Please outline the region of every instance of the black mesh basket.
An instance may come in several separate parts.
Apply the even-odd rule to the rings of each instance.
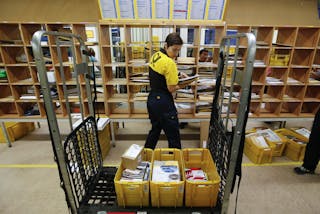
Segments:
[[[88,209],[92,205],[113,206],[116,201],[116,197],[113,180],[116,172],[116,167],[103,167],[101,153],[98,139],[98,135],[96,123],[94,117],[88,117],[75,129],[72,132],[67,138],[64,145],[64,149],[70,180],[72,185],[73,193],[75,200],[79,209]]]

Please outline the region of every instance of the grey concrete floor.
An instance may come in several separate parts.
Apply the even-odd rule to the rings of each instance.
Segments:
[[[27,136],[13,143],[13,145],[10,149],[6,144],[0,144],[0,214],[20,213],[31,214],[44,213],[51,214],[55,213],[63,214],[68,212],[63,191],[59,185],[59,180],[58,171],[55,165],[48,129],[46,123],[42,123],[40,128],[38,128]],[[302,164],[290,160],[285,157],[274,158],[272,164],[259,166],[252,164],[244,155],[243,164],[243,175],[239,193],[237,211],[238,214],[271,214],[269,213],[281,214],[285,213],[292,214],[314,214],[319,213],[320,207],[320,166],[316,171],[316,175],[307,175],[301,176],[293,174],[293,167]],[[120,156],[128,146],[133,143],[137,143],[143,145],[144,141],[138,138],[134,140],[123,139],[116,142],[116,146],[112,148],[105,160],[104,164],[118,165],[120,161]],[[129,136],[137,133],[137,127],[140,133],[147,133],[149,126],[148,122],[139,124],[126,124],[123,129],[120,125],[119,135],[125,135]],[[188,133],[192,133],[196,136],[199,132],[199,124],[188,124],[187,128],[182,130],[182,134]],[[195,139],[182,139],[183,148],[196,147],[199,145],[199,140]],[[228,213],[234,213],[235,199],[235,194],[231,194]],[[167,147],[167,141],[160,141],[158,147]],[[303,125],[310,129],[311,122],[306,121]],[[261,126],[261,124],[249,123],[247,127],[254,126]],[[298,123],[288,123],[287,126],[296,126]]]

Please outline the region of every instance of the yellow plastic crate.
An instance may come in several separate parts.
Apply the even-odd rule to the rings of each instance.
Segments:
[[[182,151],[178,149],[171,149],[166,148],[166,149],[154,149],[153,159],[152,163],[157,160],[160,161],[178,161],[180,174],[181,176],[181,181],[171,182],[156,182],[151,179],[150,184],[151,199],[151,203],[153,207],[179,207],[183,206],[184,190],[185,178],[183,158]],[[153,164],[152,164],[151,177],[152,179]]]
[[[125,207],[129,206],[140,207],[144,207],[149,206],[149,181],[139,181],[135,182],[127,181],[120,181],[121,176],[124,169],[124,168],[121,164],[117,171],[114,179],[114,183],[117,197],[118,206]],[[142,160],[151,162],[152,160],[153,150],[145,148],[142,153]]]
[[[230,79],[232,76],[233,67],[231,66],[229,66],[227,67],[226,78]]]
[[[297,130],[304,128],[305,129],[304,127],[295,127],[290,129],[292,130],[302,138],[300,139],[302,139],[306,142],[310,141],[309,140],[309,137],[306,136],[297,132]],[[308,129],[309,133],[310,135],[310,132]]]
[[[272,153],[274,148],[272,145],[268,144],[270,148],[266,148],[260,147],[254,143],[253,142],[251,138],[252,136],[250,137],[246,137],[245,139],[244,152],[245,154],[253,163],[258,164],[271,163],[272,161]]]
[[[268,135],[269,134],[262,134],[264,138],[268,144],[272,149],[272,156],[276,156],[277,157],[282,156],[286,145],[287,139],[283,136],[273,131],[272,130],[272,134]],[[277,136],[279,139],[272,138],[273,134],[277,135]]]
[[[257,128],[250,128],[252,129],[247,129],[245,132],[246,135],[249,134],[255,133],[257,130]],[[265,126],[264,128],[266,128]]]
[[[306,145],[308,141],[302,136],[291,130],[287,129],[277,129],[279,130],[275,130],[275,132],[280,134],[287,138],[287,142],[286,145],[284,152],[285,156],[286,156],[290,159],[296,161],[301,161],[303,160],[305,151]]]
[[[19,139],[35,129],[34,123],[32,122],[5,122],[5,125],[10,142],[14,142],[14,141]],[[7,142],[3,132],[1,128],[0,130],[0,143],[5,143]]]
[[[28,133],[34,131],[35,130],[35,126],[34,122],[21,122],[25,127]]]
[[[271,147],[273,147],[272,154],[272,156],[277,157],[279,157],[283,155],[287,140],[283,137],[282,136],[283,140],[282,138],[281,142],[277,142],[269,141],[267,138],[266,140]]]
[[[212,207],[216,206],[217,199],[219,190],[219,185],[221,180],[210,152],[208,149],[204,149],[198,148],[200,149],[183,149],[184,164],[186,168],[200,168],[206,173],[208,178],[207,181],[192,181],[186,180],[185,191],[185,206],[190,207]]]
[[[291,55],[283,54],[272,54],[270,57],[270,63],[268,63],[272,66],[287,66],[289,62],[290,56]]]
[[[287,144],[286,148],[284,152],[285,156],[294,161],[303,161],[304,157],[305,149],[306,149],[306,145],[302,145],[297,143],[294,141],[289,140],[287,143]]]
[[[273,149],[272,152],[272,156],[278,157],[283,155],[283,154],[287,140],[285,137],[276,133],[275,134],[281,139],[278,141],[273,141],[267,137],[265,135],[264,138],[271,147]],[[246,130],[246,134],[250,134],[255,133],[260,130],[269,129],[266,127],[256,127],[248,130]]]

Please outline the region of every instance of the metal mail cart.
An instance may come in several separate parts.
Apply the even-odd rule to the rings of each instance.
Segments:
[[[43,96],[55,159],[57,163],[62,187],[65,193],[67,203],[71,213],[96,213],[103,214],[109,211],[127,211],[155,213],[190,213],[194,212],[205,213],[227,213],[229,198],[235,179],[235,175],[239,174],[239,163],[241,163],[243,138],[248,114],[250,101],[251,77],[255,53],[255,38],[253,34],[239,34],[223,38],[220,48],[215,95],[212,106],[209,134],[208,145],[217,167],[221,180],[217,206],[213,208],[153,208],[149,207],[143,208],[119,208],[116,203],[116,197],[113,180],[117,168],[103,166],[96,125],[98,118],[95,117],[94,104],[95,78],[94,71],[88,68],[88,50],[80,36],[74,34],[43,31],[38,31],[32,37],[32,47],[40,80],[41,92]],[[50,84],[48,80],[41,42],[42,38],[51,36],[55,41],[58,55],[60,74],[63,81],[62,85],[66,111],[69,119],[70,133],[65,140],[61,135],[57,116],[55,112],[57,103],[51,95]],[[82,121],[77,127],[73,127],[73,120],[69,99],[69,90],[66,86],[66,81],[64,75],[64,64],[61,51],[61,47],[68,47],[71,60],[70,62],[80,105],[80,117]],[[83,97],[79,95],[81,90],[86,92],[85,98],[88,105],[87,111],[83,107]],[[237,93],[238,102],[234,103],[233,94]],[[239,60],[240,51],[243,58]],[[231,41],[236,41],[234,45]]]

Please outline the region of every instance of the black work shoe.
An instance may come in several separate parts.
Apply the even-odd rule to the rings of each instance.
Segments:
[[[313,170],[309,170],[305,168],[302,166],[298,167],[295,167],[294,169],[295,173],[301,175],[310,173],[308,174],[314,174],[314,171]]]

